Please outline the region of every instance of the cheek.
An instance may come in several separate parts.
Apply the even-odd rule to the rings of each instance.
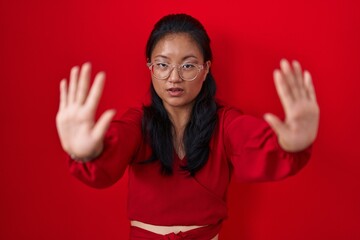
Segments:
[[[199,81],[201,81],[203,83],[205,80],[207,76],[207,72],[203,71],[203,72],[199,74]]]
[[[191,85],[193,86],[190,86],[190,90],[193,96],[194,95],[198,95],[201,90],[203,83],[204,82],[199,79],[199,81]]]
[[[159,95],[160,95],[161,91],[161,85],[159,81],[155,79],[153,79],[152,82],[154,88],[156,93]]]
[[[203,74],[199,75],[199,78],[195,80],[197,82],[194,82],[194,86],[193,87],[195,91],[195,88],[197,92],[200,92],[201,89],[203,84],[204,84],[207,74]]]

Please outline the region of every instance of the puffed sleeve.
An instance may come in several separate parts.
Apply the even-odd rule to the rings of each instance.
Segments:
[[[231,108],[226,114],[224,122],[224,141],[227,157],[230,161],[233,168],[233,173],[236,180],[244,182],[256,182],[280,180],[293,175],[300,171],[306,164],[310,158],[311,146],[301,152],[292,153],[284,151],[280,146],[276,135],[269,125],[264,120],[243,114],[239,111]]]
[[[95,188],[104,188],[110,186],[119,180],[122,176],[127,166],[133,159],[141,142],[142,137],[141,130],[141,123],[142,111],[139,109],[130,109],[120,118],[122,119],[112,121],[104,139],[104,148],[101,155],[91,161],[84,163],[74,160],[69,157],[68,158],[70,173],[84,183]]]

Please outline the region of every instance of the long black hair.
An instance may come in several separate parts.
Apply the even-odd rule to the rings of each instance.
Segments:
[[[215,101],[215,97],[216,87],[214,79],[210,71],[209,71],[198,95],[195,100],[188,124],[185,129],[183,139],[187,162],[183,169],[189,171],[192,176],[205,165],[208,159],[210,153],[210,149],[209,145],[211,137],[217,123],[217,105]],[[162,100],[157,94],[152,83],[150,87],[151,97],[151,105],[143,107],[144,115],[142,121],[143,131],[146,138],[152,149],[152,155],[147,162],[160,160],[162,168],[161,169],[163,174],[172,174],[174,154],[173,137],[173,126],[166,110],[163,105]],[[210,39],[201,23],[197,19],[185,14],[171,14],[160,19],[155,25],[149,37],[146,47],[146,57],[149,61],[153,50],[158,41],[169,34],[180,33],[186,33],[196,42],[203,55],[204,62],[212,60],[212,52],[210,46]]]

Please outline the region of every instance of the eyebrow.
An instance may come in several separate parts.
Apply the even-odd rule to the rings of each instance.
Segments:
[[[191,54],[192,55],[187,55],[182,58],[182,62],[183,61],[187,59],[192,58],[198,59],[196,56]],[[153,57],[155,58],[159,58],[157,57],[168,59],[170,58],[164,55],[157,55],[155,56]]]

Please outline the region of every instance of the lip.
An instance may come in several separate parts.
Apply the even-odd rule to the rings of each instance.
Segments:
[[[177,87],[170,87],[172,88],[167,88],[166,90],[170,96],[174,97],[178,97],[182,95],[184,92],[185,91],[181,88]]]

